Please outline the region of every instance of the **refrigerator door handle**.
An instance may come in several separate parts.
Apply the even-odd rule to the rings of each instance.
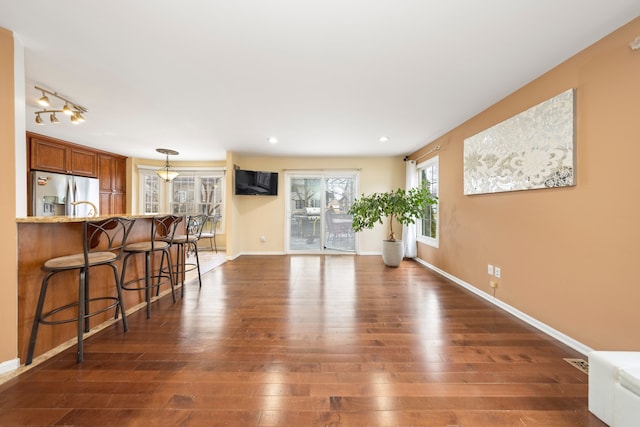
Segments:
[[[71,189],[71,184],[69,180],[67,180],[65,202],[65,211],[66,215],[71,215],[72,211],[71,198],[72,200]]]

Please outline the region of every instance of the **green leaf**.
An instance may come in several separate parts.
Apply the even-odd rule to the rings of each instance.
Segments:
[[[431,194],[427,182],[423,182],[423,186],[410,188],[409,190],[399,189],[383,193],[374,193],[368,196],[363,194],[361,198],[355,200],[349,212],[353,217],[353,231],[359,232],[365,229],[372,229],[377,223],[382,224],[385,218],[389,218],[389,240],[395,240],[393,229],[394,218],[402,225],[407,225],[415,223],[417,219],[422,217],[427,206],[437,204],[437,197]]]

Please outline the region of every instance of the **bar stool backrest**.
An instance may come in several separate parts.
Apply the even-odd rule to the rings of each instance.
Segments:
[[[89,254],[97,252],[113,252],[118,260],[121,256],[126,242],[135,220],[122,217],[111,217],[111,218],[100,220],[87,220],[83,222],[83,249],[85,260],[85,264],[89,265]]]
[[[163,242],[173,243],[175,235],[180,223],[182,222],[183,218],[182,216],[172,215],[165,215],[167,216],[158,217],[154,218],[153,224],[152,235],[152,242],[156,240],[165,241]]]
[[[186,232],[187,238],[190,236],[194,236],[199,239],[207,219],[207,214],[200,214],[198,215],[192,215],[188,217],[187,223],[187,227]]]
[[[211,222],[211,231],[214,235],[216,234],[217,226],[220,221],[222,217],[222,215],[218,213],[214,214],[215,215],[210,216]]]

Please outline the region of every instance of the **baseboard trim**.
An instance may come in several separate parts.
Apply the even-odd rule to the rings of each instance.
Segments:
[[[0,375],[1,375],[17,370],[20,366],[20,361],[19,357],[14,359],[8,360],[0,363]]]
[[[285,255],[285,252],[281,251],[263,251],[265,252],[259,251],[261,252],[241,252],[234,255],[227,259],[231,260],[235,259],[241,256],[259,256],[280,255]]]
[[[468,290],[523,321],[564,344],[586,357],[593,349],[565,334],[534,318],[529,315],[502,301],[466,282],[434,266],[419,258],[412,258],[417,262],[422,265],[450,280],[456,284]]]

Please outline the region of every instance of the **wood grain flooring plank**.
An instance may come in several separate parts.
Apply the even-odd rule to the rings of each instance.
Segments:
[[[0,425],[165,426],[447,426],[484,427],[521,426],[604,427],[587,409],[588,377],[562,359],[583,357],[575,351],[410,260],[395,269],[385,267],[377,256],[241,256],[203,275],[202,289],[194,282],[187,283],[184,297],[173,304],[169,295],[154,301],[150,320],[143,310],[130,314],[127,334],[118,322],[85,340],[85,362],[78,364],[72,347],[0,385]]]

